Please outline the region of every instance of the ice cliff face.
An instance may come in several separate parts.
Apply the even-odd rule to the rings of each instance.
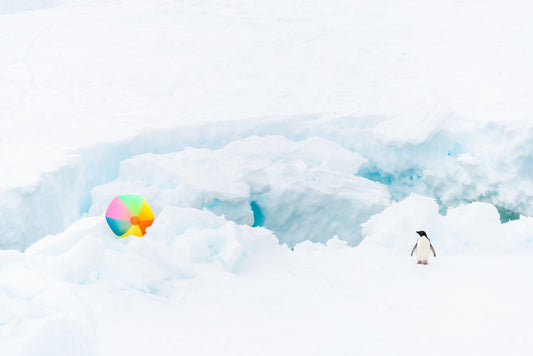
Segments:
[[[166,205],[209,209],[239,223],[266,227],[275,232],[281,242],[292,245],[305,240],[324,242],[335,236],[354,245],[362,239],[359,225],[387,206],[390,198],[385,186],[355,175],[366,161],[363,157],[332,142],[318,138],[305,140],[297,143],[280,136],[255,137],[234,141],[222,149],[214,150],[189,148],[179,152],[161,155],[144,154],[122,162],[118,179],[111,183],[94,188],[92,214],[100,214],[117,192],[139,192],[152,202],[156,211],[161,211]]]
[[[434,198],[443,216],[449,208],[476,201],[495,205],[503,222],[532,214],[533,129],[522,124],[498,124],[480,125],[466,124],[459,118],[444,115],[426,122],[421,129],[415,125],[406,131],[405,120],[366,118],[285,118],[204,125],[173,130],[155,131],[118,143],[104,144],[78,152],[67,166],[44,175],[36,187],[14,189],[3,192],[1,248],[23,248],[47,234],[61,231],[82,214],[100,215],[114,195],[133,192],[145,195],[159,213],[166,205],[207,209],[238,223],[266,227],[272,230],[281,241],[291,245],[304,240],[324,242],[336,235],[354,246],[363,238],[359,225],[387,207],[391,201],[401,201],[413,193]]]

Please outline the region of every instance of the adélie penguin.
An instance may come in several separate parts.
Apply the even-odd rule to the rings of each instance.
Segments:
[[[430,241],[425,232],[426,231],[415,231],[419,236],[417,242],[412,250],[411,255],[412,256],[416,249],[416,256],[418,264],[423,264],[427,265],[429,260],[430,252],[433,252],[434,257],[437,257],[434,249],[430,242]]]

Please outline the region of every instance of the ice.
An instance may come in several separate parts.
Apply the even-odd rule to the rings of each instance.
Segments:
[[[218,263],[229,271],[239,268],[245,268],[247,259],[258,250],[262,253],[279,245],[277,240],[269,231],[259,228],[255,229],[228,221],[208,211],[168,206],[164,208],[153,225],[149,228],[151,239],[118,239],[108,227],[103,216],[81,219],[63,233],[56,236],[47,236],[27,249],[25,255],[29,262],[45,274],[69,283],[83,284],[101,281],[119,286],[147,291],[153,290],[166,279],[179,278],[189,278],[195,275],[193,263]]]
[[[0,1],[1,33],[12,34],[1,37],[0,65],[4,73],[0,81],[0,93],[4,99],[0,111],[0,188],[1,208],[0,247],[22,249],[46,235],[60,233],[91,207],[90,189],[116,179],[120,162],[136,154],[177,152],[188,146],[217,149],[237,139],[257,135],[282,135],[295,142],[312,137],[323,137],[363,156],[370,163],[359,175],[381,181],[391,180],[389,191],[396,201],[415,193],[436,197],[442,209],[478,200],[497,205],[508,216],[531,215],[531,163],[530,86],[532,54],[521,43],[530,43],[529,12],[493,1],[482,9],[474,2],[431,2],[358,4],[319,2],[308,8],[292,1],[278,7],[265,2],[257,4],[197,3],[50,0]],[[323,25],[324,14],[335,20],[335,26]],[[458,158],[468,154],[468,161]]]
[[[447,254],[487,252],[493,251],[510,251],[518,249],[531,249],[531,234],[525,227],[530,225],[532,221],[530,217],[522,217],[513,223],[501,224],[499,214],[496,208],[490,204],[478,202],[462,205],[448,210],[445,216],[439,214],[439,208],[435,199],[414,194],[403,200],[392,204],[382,212],[373,216],[363,226],[363,232],[366,236],[363,244],[383,246],[398,252],[411,250],[419,236],[415,232],[421,230],[426,231],[435,247]]]
[[[463,346],[485,352],[505,349],[515,341],[525,350],[530,346],[519,337],[524,327],[517,321],[529,316],[525,307],[533,290],[522,280],[529,275],[532,219],[527,217],[502,225],[495,207],[486,203],[472,203],[449,210],[446,216],[440,215],[436,199],[412,194],[406,199],[391,204],[363,225],[364,241],[355,248],[335,236],[325,244],[304,241],[291,248],[281,244],[273,232],[264,228],[237,224],[206,209],[164,206],[145,237],[116,237],[107,226],[103,215],[80,219],[61,234],[46,236],[23,252],[5,251],[1,253],[0,300],[5,307],[0,314],[0,348],[15,355],[72,353],[101,355],[123,351],[139,355],[154,349],[159,354],[171,354],[177,347],[192,354],[215,351],[231,354],[254,350],[261,354],[282,348],[281,354],[296,351],[328,350],[336,354],[348,349],[385,354],[410,348],[411,344],[397,334],[400,327],[434,341],[418,347],[425,353],[438,343],[443,354],[459,351],[454,343],[445,343],[448,337],[420,325],[412,316],[422,312],[427,322],[458,336],[478,323],[488,309],[498,310],[481,330],[477,330]],[[428,266],[418,267],[409,256],[418,228],[427,231],[438,254]],[[368,336],[378,332],[395,340],[395,345],[386,345]],[[480,342],[488,333],[506,334],[488,345]],[[445,292],[455,288],[462,292],[450,296]],[[505,303],[513,289],[513,304]],[[265,332],[277,339],[264,338]]]
[[[531,7],[527,1],[315,1],[311,2],[119,0],[0,0],[0,333],[0,351],[7,355],[212,355],[343,355],[388,355],[533,354],[529,322],[532,318],[531,252],[533,241],[533,165]],[[118,238],[110,231],[102,214],[113,197],[125,193],[142,194],[153,207],[157,217],[145,237]],[[409,255],[419,230],[427,231],[438,255],[421,267]]]
[[[119,143],[98,145],[78,152],[68,165],[44,175],[39,185],[0,192],[5,203],[0,208],[5,223],[0,225],[0,246],[23,249],[47,234],[57,234],[92,207],[91,214],[100,213],[107,201],[98,196],[101,186],[119,179],[123,190],[142,193],[148,200],[166,198],[161,203],[200,208],[204,206],[239,223],[257,224],[253,216],[263,220],[262,224],[277,231],[282,219],[268,220],[263,211],[272,200],[262,201],[258,197],[267,186],[264,161],[274,161],[269,170],[271,176],[283,171],[283,160],[291,162],[303,161],[309,168],[299,172],[294,164],[292,175],[306,176],[305,181],[277,184],[278,189],[307,188],[317,193],[317,185],[311,184],[317,172],[333,172],[365,178],[384,185],[393,201],[399,201],[414,193],[436,198],[442,215],[449,208],[476,201],[486,202],[496,206],[503,222],[531,213],[531,178],[532,132],[528,124],[498,123],[483,125],[471,122],[463,123],[461,117],[444,114],[430,121],[430,129],[412,127],[412,135],[389,137],[385,127],[394,132],[402,125],[400,119],[318,117],[281,119],[241,123],[228,122],[180,129],[153,131]],[[218,174],[215,184],[213,174],[207,174],[215,156],[230,165]],[[172,174],[188,182],[172,192],[169,186],[179,183],[168,179]],[[179,169],[155,163],[160,159],[170,162],[174,159],[183,162]],[[361,236],[348,236],[343,239],[356,243]],[[284,241],[294,243],[302,239],[285,237]],[[357,223],[367,220],[368,216],[356,218]],[[305,203],[311,206],[321,199],[313,195],[318,200]],[[110,191],[104,198],[112,198]],[[141,171],[139,164],[147,165]],[[129,176],[120,179],[119,174]]]
[[[288,248],[280,246],[273,233],[265,229],[236,224],[206,210],[172,207],[168,206],[163,209],[146,238],[117,238],[107,226],[103,216],[82,218],[58,236],[49,235],[28,248],[25,253],[6,251],[1,254],[2,269],[0,287],[0,299],[5,307],[0,315],[0,334],[3,340],[0,344],[3,350],[12,350],[15,354],[28,355],[40,350],[38,354],[93,354],[92,313],[99,308],[90,297],[108,291],[128,293],[132,291],[157,295],[164,297],[173,292],[177,281],[204,277],[214,273],[244,273],[274,252]],[[21,324],[16,321],[21,318],[28,319]],[[17,337],[7,338],[11,334]]]
[[[260,201],[254,197],[266,187],[263,160],[277,160],[270,170],[272,174],[282,169],[283,159],[293,162],[302,161],[314,172],[325,171],[354,175],[383,184],[394,201],[399,201],[414,193],[436,198],[442,215],[449,208],[476,201],[486,202],[496,206],[504,222],[531,213],[531,178],[532,132],[527,123],[496,123],[484,125],[468,121],[464,124],[461,117],[445,114],[435,116],[429,122],[429,127],[412,127],[411,135],[390,136],[386,128],[393,132],[399,130],[402,119],[320,117],[261,120],[242,123],[230,122],[168,130],[155,130],[122,142],[102,144],[78,152],[67,166],[43,175],[39,185],[0,191],[4,203],[0,208],[5,223],[0,225],[0,247],[23,249],[47,234],[58,234],[95,204],[98,209],[104,209],[105,201],[90,193],[98,194],[99,186],[114,181],[121,174],[130,174],[121,184],[124,190],[138,192],[139,184],[149,172],[128,166],[129,159],[144,153],[143,157],[137,157],[132,161],[140,164],[143,158],[152,169],[164,173],[162,178],[148,177],[149,185],[141,189],[148,201],[155,197],[161,198],[161,188],[165,188],[165,203],[196,207],[205,206],[240,223],[256,224],[253,214],[274,230],[284,222],[278,219],[273,226],[265,218]],[[213,155],[220,155],[230,166],[217,179],[225,189],[216,189],[206,163],[198,163],[194,159],[208,159]],[[174,155],[188,165],[175,170],[171,167],[156,167],[153,157],[163,157],[169,162]],[[173,183],[167,177],[175,173],[188,181],[187,189],[171,191],[165,186]],[[201,197],[207,201],[199,201],[200,196],[195,185],[214,190]],[[237,177],[241,165],[247,166],[239,173],[246,174],[246,182]],[[360,237],[343,237],[356,242]],[[293,187],[299,187],[303,182],[294,182]],[[369,216],[356,220],[361,223]]]
[[[238,223],[265,227],[275,232],[281,243],[292,245],[305,240],[325,242],[335,236],[354,245],[361,241],[360,224],[389,204],[389,196],[383,185],[354,175],[367,161],[358,154],[351,152],[332,142],[316,138],[294,143],[283,137],[269,137],[253,137],[235,141],[220,150],[186,148],[180,152],[160,155],[146,154],[126,160],[121,165],[119,177],[116,181],[94,188],[92,194],[94,204],[90,211],[91,214],[101,214],[116,193],[138,192],[142,194],[153,204],[156,214],[166,205],[209,209]]]

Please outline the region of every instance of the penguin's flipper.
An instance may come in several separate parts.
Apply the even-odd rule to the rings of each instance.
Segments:
[[[412,250],[411,255],[412,256],[417,247],[417,245],[416,243]]]
[[[430,248],[434,255],[435,258],[436,256],[436,254],[434,249],[432,245],[430,243]]]

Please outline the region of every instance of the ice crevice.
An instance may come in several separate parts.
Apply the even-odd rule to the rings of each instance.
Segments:
[[[399,137],[390,137],[391,127],[400,123],[390,118],[301,116],[221,122],[150,131],[120,142],[103,143],[74,152],[66,164],[55,171],[43,174],[39,183],[32,187],[22,187],[0,192],[4,205],[0,208],[3,219],[0,229],[0,248],[23,249],[46,235],[60,232],[83,215],[101,215],[107,202],[114,195],[126,192],[142,193],[151,199],[158,214],[167,205],[208,209],[240,224],[265,227],[273,231],[280,241],[292,245],[305,240],[324,242],[335,235],[355,246],[364,238],[359,225],[387,207],[391,201],[401,201],[414,193],[435,199],[443,216],[449,208],[478,201],[496,206],[502,222],[533,214],[533,181],[530,173],[533,169],[533,130],[509,125],[491,124],[483,126],[461,127],[448,118],[439,121],[431,131]],[[506,144],[512,136],[513,145]]]
[[[131,139],[118,142],[100,143],[94,146],[73,152],[64,165],[56,170],[42,174],[38,183],[33,186],[23,187],[0,191],[0,195],[5,203],[0,209],[4,223],[0,225],[0,249],[10,248],[23,249],[46,235],[58,233],[88,211],[93,203],[91,195],[92,189],[102,184],[112,181],[118,177],[121,162],[131,157],[145,153],[150,153],[156,155],[180,151],[188,147],[218,149],[237,139],[252,136],[261,136],[283,134],[293,140],[302,140],[311,133],[300,129],[304,123],[316,122],[317,117],[275,118],[270,118],[245,121],[233,121],[194,125],[169,129],[146,131]],[[210,208],[218,212],[216,205],[217,200],[212,200]]]
[[[371,124],[355,130],[360,121],[353,119],[349,139],[346,135],[346,117],[339,121],[307,118],[306,127],[322,129],[301,131],[299,117],[290,124],[247,127],[242,123],[212,125],[154,132],[124,142],[105,144],[79,152],[66,166],[44,175],[36,188],[11,190],[1,198],[12,200],[4,215],[12,218],[7,224],[27,240],[3,240],[3,247],[25,249],[24,253],[16,250],[0,250],[0,303],[9,306],[0,310],[0,348],[11,354],[35,355],[45,350],[54,355],[66,350],[79,355],[103,354],[99,340],[118,331],[115,315],[132,315],[132,306],[147,302],[146,315],[153,315],[155,302],[182,308],[178,320],[193,320],[182,317],[187,310],[213,303],[213,296],[223,296],[222,307],[237,295],[245,301],[251,298],[275,298],[281,290],[302,289],[301,280],[307,275],[310,288],[298,295],[315,295],[325,288],[326,294],[315,302],[331,301],[331,280],[334,287],[357,285],[341,311],[350,310],[355,296],[376,295],[367,288],[387,286],[399,276],[412,276],[412,283],[452,268],[453,285],[469,268],[478,268],[474,280],[487,273],[485,267],[500,268],[490,256],[524,251],[527,258],[532,246],[533,218],[524,215],[503,225],[500,221],[502,214],[493,202],[506,202],[510,177],[495,175],[508,157],[478,153],[448,154],[447,142],[428,142],[435,138],[402,143],[409,146],[407,157],[398,142],[369,142]],[[142,194],[150,203],[157,217],[146,238],[117,238],[110,230],[102,214],[113,196],[124,193]],[[414,230],[427,229],[439,256],[426,270],[407,260],[415,238]],[[500,278],[507,281],[514,265],[507,265]],[[484,200],[466,204],[460,203],[475,194]],[[489,273],[482,285],[493,285],[493,274]],[[527,186],[524,176],[519,184],[512,180],[519,190]],[[471,261],[476,256],[487,264],[480,267]],[[328,131],[336,124],[343,129],[336,134]],[[438,213],[447,203],[446,214]],[[132,330],[123,339],[131,340]],[[362,288],[359,277],[367,280]],[[247,302],[238,302],[238,310]],[[411,300],[411,289],[405,298]]]

